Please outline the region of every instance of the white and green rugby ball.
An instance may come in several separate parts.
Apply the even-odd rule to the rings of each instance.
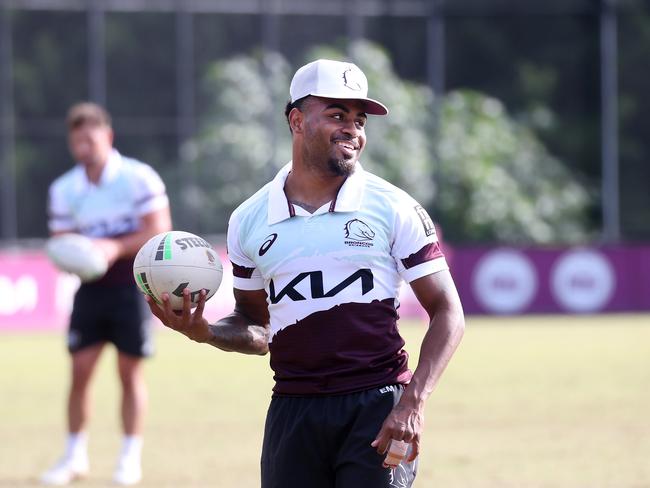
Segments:
[[[183,289],[189,288],[191,300],[193,308],[198,303],[200,291],[205,288],[208,299],[213,296],[221,284],[223,273],[223,268],[218,254],[207,241],[200,237],[191,233],[182,231],[171,231],[156,235],[143,245],[136,255],[133,268],[135,281],[142,292],[151,297],[158,303],[162,303],[162,294],[168,292],[173,310],[182,310],[183,304]]]

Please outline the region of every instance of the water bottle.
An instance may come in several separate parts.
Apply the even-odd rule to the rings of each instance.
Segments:
[[[391,468],[395,468],[406,456],[408,451],[409,445],[407,442],[392,439],[388,452],[384,461],[385,465]]]

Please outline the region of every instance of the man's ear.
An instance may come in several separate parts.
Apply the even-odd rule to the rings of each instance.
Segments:
[[[293,108],[289,114],[289,124],[292,132],[301,134],[304,120],[304,114],[297,108]]]

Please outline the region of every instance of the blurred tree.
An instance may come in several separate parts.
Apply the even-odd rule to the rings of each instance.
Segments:
[[[449,90],[470,89],[500,100],[509,116],[533,129],[536,137],[569,169],[591,187],[598,188],[601,176],[599,117],[600,110],[598,9],[592,0],[570,2],[554,1],[536,5],[538,15],[525,15],[526,11],[531,12],[532,2],[521,2],[516,5],[522,9],[515,11],[512,1],[507,8],[504,2],[500,8],[493,1],[463,0],[448,7],[458,9],[457,15],[448,17],[446,27],[446,85]],[[598,227],[601,222],[599,202],[597,198],[587,214],[589,226]],[[593,8],[585,8],[589,1],[593,4]],[[573,8],[575,15],[567,15]],[[496,15],[487,15],[492,10]]]
[[[589,235],[585,215],[592,201],[588,191],[577,181],[560,161],[550,155],[531,129],[509,117],[499,100],[468,90],[452,92],[443,99],[440,112],[441,116],[436,146],[439,182],[435,208],[446,237],[452,240],[495,241],[514,243],[572,243],[584,241]]]
[[[276,54],[258,52],[250,56],[240,56],[212,63],[203,82],[203,98],[209,106],[201,108],[204,115],[199,122],[198,136],[183,147],[184,166],[191,170],[193,179],[182,192],[182,202],[194,216],[197,232],[210,233],[225,231],[229,215],[236,206],[266,183],[278,169],[290,159],[290,141],[288,128],[285,134],[275,134],[273,127],[284,127],[283,109],[287,99],[286,93],[290,78],[290,67],[284,58]]]
[[[471,91],[454,91],[437,102],[428,87],[403,80],[396,75],[385,52],[373,44],[361,41],[348,46],[348,54],[368,76],[373,96],[385,102],[391,112],[389,117],[372,117],[367,129],[369,142],[362,158],[365,167],[403,188],[429,209],[443,227],[446,237],[454,241],[497,241],[543,243],[576,242],[586,239],[588,235],[585,213],[590,203],[590,195],[561,163],[550,155],[528,127],[509,117],[498,100]],[[271,178],[277,169],[290,158],[290,135],[288,129],[274,133],[272,127],[286,127],[283,115],[292,69],[279,54],[256,55],[215,62],[207,74],[204,89],[213,94],[212,104],[201,123],[200,135],[187,146],[184,152],[195,174],[194,184],[184,194],[184,200],[200,218],[200,232],[223,230],[230,212]],[[307,60],[321,57],[346,58],[342,51],[331,47],[318,47],[308,52]],[[438,130],[434,130],[436,109],[440,114]]]
[[[620,128],[619,132],[620,140],[620,168],[621,226],[627,239],[633,241],[648,241],[650,237],[650,219],[647,212],[650,207],[650,193],[647,188],[647,183],[650,179],[650,165],[648,161],[650,150],[650,128],[647,122],[647,115],[650,110],[650,100],[646,94],[647,88],[650,83],[650,72],[646,63],[650,56],[650,3],[646,3],[624,13],[619,20],[619,54]]]
[[[84,43],[85,39],[85,26],[83,14],[66,12],[13,12],[12,17],[12,28],[13,84],[16,136],[15,140],[18,219],[18,237],[31,237],[45,235],[47,186],[55,177],[71,166],[71,160],[66,146],[64,118],[67,108],[78,99],[78,93],[87,93],[87,84],[84,75],[86,71]]]
[[[467,87],[500,101],[513,127],[529,127],[538,141],[587,187],[598,188],[601,174],[599,122],[598,5],[594,0],[553,0],[542,5],[534,1],[460,0],[445,3],[445,86],[455,94]],[[83,10],[23,10],[19,7],[11,11],[18,193],[19,237],[43,236],[46,232],[44,212],[47,182],[72,165],[65,143],[63,120],[68,105],[88,95],[87,15]],[[195,230],[192,216],[203,220],[202,228],[212,233],[223,229],[226,210],[217,219],[204,217],[199,201],[215,208],[223,207],[204,191],[195,196],[184,190],[184,183],[201,164],[178,165],[179,120],[174,52],[176,20],[173,13],[106,13],[107,103],[114,116],[119,149],[155,165],[168,183],[176,221]],[[371,141],[363,164],[410,191],[432,209],[434,193],[433,179],[440,185],[444,180],[429,169],[444,170],[430,161],[437,147],[431,134],[439,134],[429,116],[431,94],[422,85],[403,83],[404,78],[425,83],[429,75],[423,55],[427,39],[426,23],[420,18],[378,15],[365,18],[364,34],[392,52],[388,72],[375,56],[365,68],[378,95],[387,100],[393,112],[388,120],[373,119],[369,129]],[[618,0],[619,42],[621,224],[624,240],[647,240],[650,236],[650,220],[643,210],[650,207],[650,194],[643,185],[650,175],[647,157],[650,138],[645,118],[649,102],[645,94],[650,72],[644,68],[650,47],[650,14],[647,0]],[[262,42],[262,18],[257,15],[196,14],[194,36],[196,73],[206,73],[206,66],[237,53],[248,53]],[[346,34],[348,28],[339,15],[323,16],[278,16],[278,48],[294,67],[303,63],[306,48]],[[267,178],[290,156],[281,113],[291,69],[287,68],[277,89],[277,97],[255,122],[268,136],[266,150],[275,149],[256,174]],[[195,97],[196,111],[206,123],[220,110],[211,87]],[[449,238],[493,239],[483,231],[470,233],[450,218],[445,231]],[[597,197],[592,200],[583,228],[594,228],[601,224]],[[257,76],[267,77],[268,71],[282,68],[257,66]],[[240,89],[241,98],[231,103],[246,104],[251,92]],[[343,45],[335,52],[352,54],[355,48]],[[200,170],[193,188],[205,187]],[[440,202],[435,202],[439,219],[446,220]],[[180,200],[195,202],[189,214]],[[241,196],[245,196],[257,186],[250,182]],[[412,119],[427,130],[412,130]],[[447,97],[436,100],[439,112]],[[237,133],[250,131],[240,122]],[[273,133],[269,120],[280,123]],[[185,150],[192,159],[192,145]],[[425,145],[417,138],[426,135]],[[354,55],[361,59],[364,49]]]

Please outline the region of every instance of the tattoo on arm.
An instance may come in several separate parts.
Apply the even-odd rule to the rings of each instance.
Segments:
[[[213,337],[207,342],[211,345],[225,351],[248,354],[265,355],[268,351],[268,342],[269,330],[267,326],[263,326],[251,324],[243,325],[239,323],[233,323],[230,319],[234,317],[231,315],[225,320],[220,321],[216,324],[208,325]]]

